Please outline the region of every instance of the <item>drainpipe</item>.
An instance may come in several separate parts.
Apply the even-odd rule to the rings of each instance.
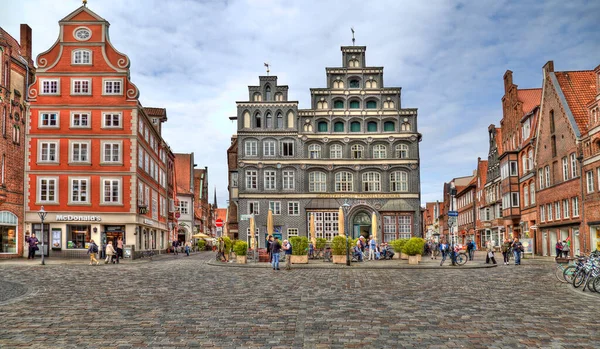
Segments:
[[[587,249],[586,243],[585,228],[585,207],[584,203],[585,201],[584,197],[585,193],[584,193],[583,158],[584,160],[582,145],[580,140],[577,140],[577,159],[579,163],[580,167],[580,180],[581,202],[581,216],[580,214],[581,219],[579,233],[583,238],[583,252],[586,253]]]
[[[24,91],[24,98],[26,102],[28,101],[28,97],[29,79],[29,65],[27,61],[23,57],[19,55],[20,60],[25,64],[26,72],[26,91]]]

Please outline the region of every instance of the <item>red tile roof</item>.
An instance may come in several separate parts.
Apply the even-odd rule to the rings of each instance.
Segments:
[[[175,156],[175,162],[174,162],[176,173],[177,194],[193,194],[191,190],[191,172],[192,166],[191,161],[191,154],[187,154],[177,153]]]
[[[585,71],[573,71],[555,72],[555,75],[566,100],[581,133],[583,133],[587,131],[589,119],[586,106],[591,100],[595,98],[597,92],[596,87],[596,73],[592,70]]]
[[[215,219],[221,218],[224,222],[227,220],[227,209],[225,208],[217,208],[215,211]]]
[[[148,116],[155,117],[166,117],[166,109],[164,108],[148,107],[144,107],[144,110]]]
[[[540,88],[534,88],[530,89],[517,89],[517,96],[518,100],[522,102],[523,115],[525,115],[532,111],[535,107],[540,105],[541,101],[542,89]]]

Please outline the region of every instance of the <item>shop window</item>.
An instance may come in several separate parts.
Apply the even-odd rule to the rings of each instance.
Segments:
[[[90,230],[91,232],[91,225],[67,225],[67,249],[84,249],[88,248],[91,237]]]
[[[0,253],[17,253],[17,238],[16,234],[18,221],[17,216],[10,212],[6,211],[2,211],[0,214]]]

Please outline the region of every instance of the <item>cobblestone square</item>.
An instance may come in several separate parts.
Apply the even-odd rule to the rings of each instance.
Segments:
[[[202,253],[186,257],[182,255],[161,257],[149,262],[91,267],[83,260],[79,263],[39,265],[39,261],[16,264],[0,262],[0,289],[8,296],[0,297],[0,348],[30,347],[41,348],[128,348],[139,347],[298,348],[429,347],[502,348],[561,347],[584,348],[598,347],[600,336],[596,330],[600,298],[575,292],[554,280],[552,263],[532,262],[518,267],[501,265],[490,269],[389,270],[341,269],[304,269],[274,271],[266,268],[225,268],[207,265],[213,253]]]

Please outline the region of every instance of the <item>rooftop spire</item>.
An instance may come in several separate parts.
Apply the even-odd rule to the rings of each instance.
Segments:
[[[267,76],[269,76],[270,70],[270,64],[265,62],[264,65],[266,68]]]
[[[351,27],[352,37],[352,43],[353,47],[355,44],[355,35],[354,37],[355,31],[353,27]]]

